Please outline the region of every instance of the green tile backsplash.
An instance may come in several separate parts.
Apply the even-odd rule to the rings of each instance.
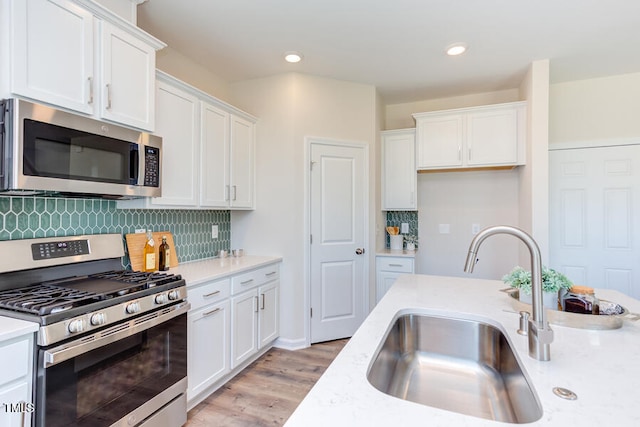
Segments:
[[[118,233],[124,235],[142,228],[158,231],[168,231],[173,232],[175,247],[180,263],[215,256],[218,250],[230,248],[230,211],[200,210],[186,210],[116,209],[116,201],[96,199],[78,199],[35,197],[14,197],[0,196],[0,240],[8,240],[88,234]],[[219,236],[217,240],[211,240],[211,224],[219,224]],[[124,257],[123,265],[129,265],[128,257]]]
[[[395,226],[400,227],[402,223],[409,223],[409,233],[407,234],[418,236],[418,211],[387,211],[386,216],[386,226]],[[385,240],[387,249],[390,246],[389,235],[385,231]]]

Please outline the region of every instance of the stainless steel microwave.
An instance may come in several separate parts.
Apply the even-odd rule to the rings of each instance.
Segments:
[[[5,99],[0,102],[0,157],[0,195],[24,195],[43,194],[98,197],[118,199],[145,197],[160,197],[161,191],[162,137],[106,123],[20,99]]]

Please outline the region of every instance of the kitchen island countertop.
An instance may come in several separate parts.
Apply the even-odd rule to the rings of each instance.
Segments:
[[[176,274],[180,274],[185,279],[187,287],[194,286],[206,282],[218,279],[277,262],[283,261],[281,257],[273,256],[266,256],[246,255],[241,257],[213,258],[189,262],[180,264],[176,267],[171,268],[167,273]]]
[[[528,338],[517,334],[519,319],[507,294],[499,291],[506,287],[502,281],[419,275],[405,275],[400,277],[354,335],[286,423],[286,427],[309,426],[406,426],[410,425],[433,426],[504,426],[508,424],[451,412],[391,397],[375,389],[367,380],[367,372],[377,349],[398,312],[414,312],[480,320],[498,326],[506,334],[526,371],[539,398],[543,409],[542,418],[526,425],[560,426],[575,425],[599,425],[622,426],[640,425],[640,391],[636,384],[640,374],[640,322],[625,321],[621,329],[599,331],[571,328],[552,325],[555,337],[551,347],[551,360],[547,362],[536,361],[528,356]],[[632,312],[640,313],[640,302],[616,291],[596,288],[596,294],[601,298],[619,303]],[[552,393],[553,387],[565,387],[579,395],[576,401],[563,400]]]

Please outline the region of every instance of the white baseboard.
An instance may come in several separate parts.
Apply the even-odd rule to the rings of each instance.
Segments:
[[[305,338],[297,339],[295,340],[282,338],[278,338],[273,346],[278,348],[293,351],[302,349],[310,347],[309,346]]]

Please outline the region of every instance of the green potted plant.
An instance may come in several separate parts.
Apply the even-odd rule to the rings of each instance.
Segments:
[[[406,244],[406,250],[412,251],[416,250],[416,248],[418,241],[418,236],[410,234],[404,236],[404,240]]]
[[[560,289],[568,289],[573,286],[572,282],[563,274],[543,265],[542,270],[542,282],[544,306],[547,308],[557,310],[559,293]],[[503,281],[510,286],[519,290],[519,298],[521,302],[531,304],[531,297],[532,293],[531,286],[531,272],[524,270],[521,266],[516,266],[511,272],[503,277]]]

